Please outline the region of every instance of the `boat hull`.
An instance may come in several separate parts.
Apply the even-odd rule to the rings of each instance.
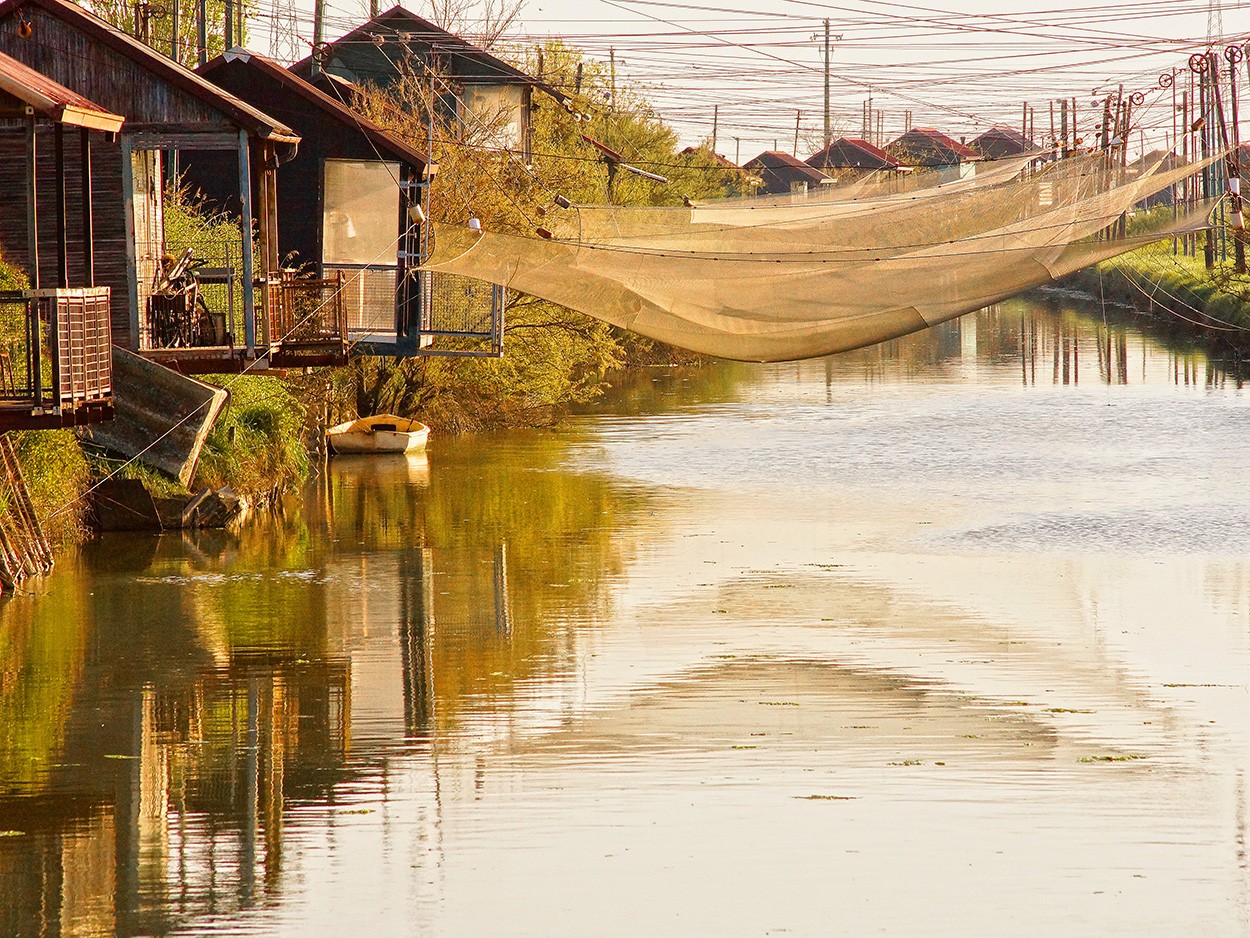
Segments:
[[[366,418],[333,427],[327,433],[327,441],[332,451],[337,454],[389,454],[421,452],[425,449],[429,428],[418,422],[383,416],[371,418]]]

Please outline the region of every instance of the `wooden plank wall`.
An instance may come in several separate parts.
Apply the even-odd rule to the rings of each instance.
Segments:
[[[112,287],[112,324],[115,343],[131,348],[128,271],[123,210],[120,146],[101,133],[91,133],[94,216],[95,285]],[[0,127],[0,151],[7,156],[0,160],[0,257],[28,270],[27,199],[26,173],[28,162],[25,127],[8,124]],[[44,287],[58,286],[54,133],[50,124],[42,124],[38,136],[40,277]],[[77,129],[67,129],[65,134],[66,230],[69,252],[69,286],[87,286],[83,258],[83,226],[81,190],[81,153]]]

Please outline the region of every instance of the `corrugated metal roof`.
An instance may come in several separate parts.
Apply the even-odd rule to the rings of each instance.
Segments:
[[[214,74],[232,62],[239,62],[262,72],[305,100],[323,114],[332,118],[342,125],[356,129],[380,150],[387,151],[394,157],[415,166],[425,166],[428,162],[428,156],[358,113],[269,58],[237,47],[221,55],[196,70],[200,75],[211,80]]]
[[[214,85],[177,63],[86,10],[65,0],[1,0],[0,5],[0,19],[18,14],[24,8],[36,7],[140,65],[146,70],[227,117],[238,126],[256,136],[280,143],[295,143],[300,139],[293,130]],[[81,87],[90,87],[91,75],[84,75]]]
[[[0,91],[9,94],[42,116],[67,124],[116,133],[124,123],[124,117],[113,114],[8,55],[0,51]]]

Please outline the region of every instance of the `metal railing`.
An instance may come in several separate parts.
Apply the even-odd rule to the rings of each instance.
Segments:
[[[507,292],[504,287],[456,274],[427,271],[422,273],[422,320],[420,332],[422,337],[474,340],[476,347],[469,345],[444,349],[426,347],[424,354],[498,356],[502,353]]]
[[[81,409],[112,403],[112,349],[109,287],[0,291],[0,409],[10,416],[20,415],[62,418],[65,424],[80,422],[74,415]]]

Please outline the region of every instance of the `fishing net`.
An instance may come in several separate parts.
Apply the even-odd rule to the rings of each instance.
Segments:
[[[760,361],[796,360],[849,350],[911,333],[983,307],[1176,232],[1205,226],[1205,209],[1128,238],[1107,238],[1104,230],[1139,201],[1197,172],[1205,163],[1166,170],[1159,163],[1132,177],[1100,156],[1084,156],[1022,174],[1022,164],[992,168],[980,178],[869,197],[741,200],[684,208],[577,207],[548,240],[437,224],[435,255],[428,268],[486,280],[575,309],[612,324],[682,348],[726,358]]]

